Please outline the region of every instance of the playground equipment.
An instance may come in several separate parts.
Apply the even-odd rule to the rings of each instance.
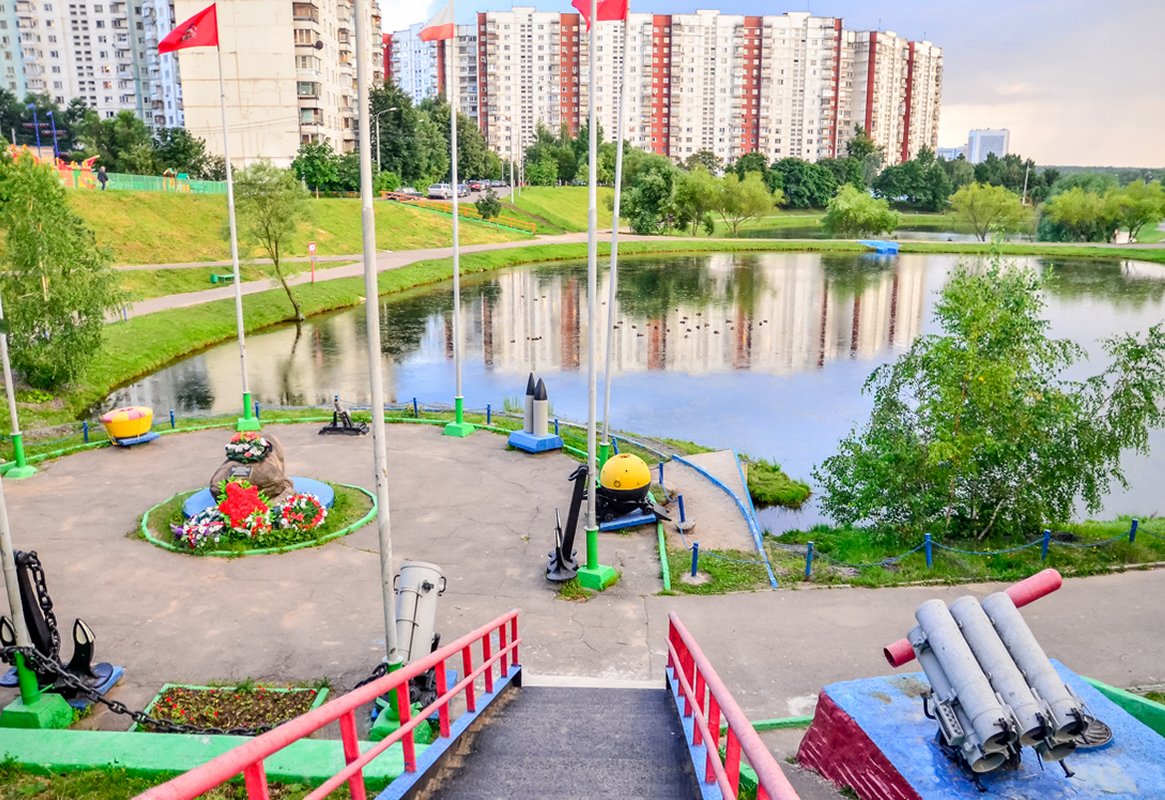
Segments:
[[[607,531],[647,524],[653,524],[659,520],[671,521],[666,512],[652,500],[649,493],[651,482],[651,472],[646,463],[635,454],[622,453],[609,458],[600,471],[599,484],[596,490],[596,512],[601,530]]]
[[[508,440],[509,445],[530,453],[539,453],[563,448],[563,441],[560,436],[549,432],[549,402],[545,383],[540,378],[535,382],[535,374],[529,373],[526,389],[523,424],[523,430],[512,432]]]
[[[85,709],[90,703],[89,693],[104,695],[124,675],[124,668],[105,662],[93,664],[95,634],[83,620],[77,618],[72,626],[73,654],[67,665],[60,658],[60,636],[43,569],[36,552],[15,551],[15,560],[22,615],[37,656],[29,665],[35,675],[38,691],[60,694],[76,709]],[[0,646],[7,648],[16,647],[15,625],[7,616],[0,616]],[[0,687],[18,686],[18,670],[13,668],[0,678]],[[5,663],[13,663],[10,659],[4,658]]]
[[[334,408],[332,422],[319,430],[319,435],[367,435],[369,428],[368,424],[363,422],[353,423],[349,411],[342,406],[336,394],[333,404]]]
[[[102,415],[100,419],[108,434],[113,445],[129,447],[139,444],[147,443],[159,438],[159,434],[151,430],[153,417],[152,409],[142,406],[128,406],[114,409]]]

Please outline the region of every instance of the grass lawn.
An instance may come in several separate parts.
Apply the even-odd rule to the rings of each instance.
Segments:
[[[73,191],[68,194],[73,208],[95,232],[99,244],[111,247],[116,264],[146,264],[229,260],[225,196],[218,196],[118,191],[96,192]],[[300,226],[287,256],[306,256],[306,242],[315,240],[318,255],[340,255],[362,252],[360,199],[326,198],[310,201],[311,221]],[[451,226],[449,216],[390,202],[376,202],[377,248],[394,250],[451,245]],[[461,242],[468,245],[530,238],[524,234],[467,219],[461,227]],[[243,250],[242,258],[262,256],[258,251]]]
[[[1159,229],[1160,221],[1153,223],[1148,223],[1142,228],[1137,237],[1137,243],[1157,243],[1165,241],[1165,230]]]
[[[547,221],[564,231],[586,231],[588,223],[588,188],[584,186],[567,186],[563,187],[524,187],[514,205],[518,208]],[[611,216],[609,203],[613,197],[613,188],[599,186],[597,200],[599,227],[609,229]]]

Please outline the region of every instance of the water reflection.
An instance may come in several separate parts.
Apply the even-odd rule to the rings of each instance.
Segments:
[[[952,256],[903,255],[896,257],[780,253],[625,259],[622,263],[615,310],[613,409],[617,426],[647,434],[676,436],[779,460],[792,473],[804,477],[870,409],[860,389],[871,370],[902,352],[921,334],[931,331],[934,296],[959,258]],[[586,264],[552,263],[475,276],[463,281],[464,393],[471,408],[519,396],[531,368],[546,378],[556,412],[568,418],[585,418]],[[354,403],[368,403],[365,310],[355,309],[249,337],[250,390],[263,406],[328,404],[335,393]],[[1048,315],[1053,335],[1076,338],[1096,360],[1098,339],[1126,330],[1141,330],[1165,317],[1165,267],[1137,262],[1057,261],[1048,290]],[[453,386],[451,297],[447,284],[397,296],[380,304],[386,397],[393,403],[410,399],[449,402]],[[186,359],[116,392],[107,403],[141,402],[157,411],[235,413],[240,390],[237,348],[230,342]],[[1165,478],[1165,435],[1152,435],[1158,458],[1126,461],[1132,489],[1109,503],[1110,511],[1156,511],[1156,488]],[[1079,375],[1098,372],[1102,363],[1079,365]],[[604,314],[607,285],[603,274],[598,292]]]

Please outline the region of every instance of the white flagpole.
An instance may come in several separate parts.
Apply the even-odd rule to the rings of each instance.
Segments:
[[[389,671],[398,668],[402,662],[397,646],[392,559],[391,527],[387,471],[386,435],[380,326],[380,309],[376,257],[376,237],[372,193],[369,110],[369,44],[367,0],[356,0],[354,4],[357,63],[358,122],[364,283],[372,426],[378,534],[386,658]]]
[[[617,143],[609,269],[609,286],[607,308],[607,334],[604,367],[604,398],[602,440],[600,448],[600,462],[605,463],[610,453],[610,413],[615,312],[618,266],[617,261],[623,156],[628,58],[630,39],[630,8],[628,2],[627,15],[623,22],[624,29],[616,143]]]
[[[222,61],[221,45],[216,44],[223,137],[223,150],[226,174],[229,229],[235,300],[237,335],[239,347],[243,401],[243,416],[237,420],[236,429],[240,431],[249,430],[259,430],[260,426],[259,420],[254,417],[251,394],[249,389],[244,330],[244,322],[239,262],[237,226],[233,185],[233,173],[229,149],[229,136],[227,119],[225,86]]]
[[[459,196],[457,127],[458,105],[458,93],[455,85],[458,79],[456,64],[457,44],[457,32],[453,1],[450,0],[449,6],[453,20],[454,37],[444,41],[449,45],[448,70],[446,81],[446,95],[450,108],[452,204],[453,292],[453,318],[452,327],[455,376],[455,421],[444,428],[445,435],[464,437],[472,433],[474,427],[464,422],[462,386],[462,363],[461,308],[459,262]]]

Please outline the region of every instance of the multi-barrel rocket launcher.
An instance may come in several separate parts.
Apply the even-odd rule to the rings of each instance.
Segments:
[[[978,785],[979,776],[1019,762],[1023,747],[1031,747],[1042,761],[1060,763],[1066,775],[1072,774],[1063,760],[1076,750],[1078,739],[1094,721],[1057,673],[1017,608],[1059,587],[1061,577],[1053,570],[1047,570],[1008,589],[988,596],[981,602],[967,595],[948,606],[938,599],[925,602],[914,613],[918,624],[905,638],[885,648],[886,659],[896,668],[917,657],[932,690],[923,698],[925,714],[938,722],[937,739],[942,749],[968,769]]]

